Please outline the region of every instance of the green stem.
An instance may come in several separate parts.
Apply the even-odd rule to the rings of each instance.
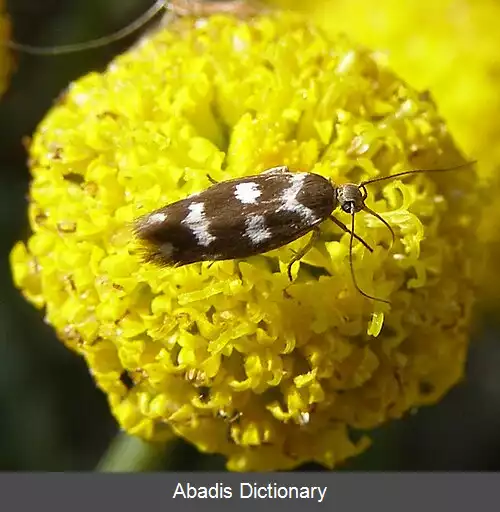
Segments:
[[[155,443],[147,442],[135,437],[120,432],[115,437],[109,446],[106,452],[97,465],[96,471],[101,472],[144,472],[158,470],[166,455],[166,451],[167,443]]]

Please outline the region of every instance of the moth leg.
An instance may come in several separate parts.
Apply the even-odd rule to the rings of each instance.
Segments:
[[[360,237],[355,233],[354,233],[343,223],[339,220],[332,216],[328,217],[339,227],[343,230],[349,234],[352,234],[353,237],[360,242],[371,252],[373,252],[373,249]]]
[[[293,264],[298,261],[302,259],[312,248],[317,241],[319,237],[320,233],[320,229],[316,226],[313,230],[312,235],[310,239],[306,245],[299,251],[295,253],[293,257],[290,261],[287,268],[287,274],[290,281],[292,281],[292,276],[291,272]]]
[[[208,179],[212,184],[213,185],[217,184],[219,183],[208,174],[206,175]]]

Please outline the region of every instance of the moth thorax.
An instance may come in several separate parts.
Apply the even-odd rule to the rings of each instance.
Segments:
[[[340,206],[344,212],[349,213],[356,213],[363,209],[364,203],[364,199],[360,189],[358,185],[352,184],[345,184],[337,187],[337,199]]]

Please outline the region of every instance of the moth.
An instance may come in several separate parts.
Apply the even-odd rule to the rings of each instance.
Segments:
[[[469,163],[446,169],[414,170],[352,184],[336,185],[321,175],[309,172],[292,172],[285,166],[274,167],[256,175],[229,180],[214,184],[205,190],[156,210],[137,219],[134,224],[134,233],[143,244],[145,260],[161,266],[173,266],[178,267],[202,261],[216,261],[245,258],[264,253],[284,246],[312,231],[312,236],[308,242],[289,262],[287,272],[291,282],[293,264],[303,258],[316,242],[320,233],[320,225],[328,218],[350,235],[349,261],[354,286],[364,296],[370,299],[388,303],[389,301],[368,295],[358,286],[353,268],[352,258],[353,240],[357,240],[373,253],[369,244],[356,234],[354,228],[355,214],[363,210],[375,216],[388,228],[394,243],[395,235],[393,229],[381,216],[365,205],[367,194],[366,185],[416,173],[452,170]],[[332,214],[338,207],[352,216],[350,229]]]

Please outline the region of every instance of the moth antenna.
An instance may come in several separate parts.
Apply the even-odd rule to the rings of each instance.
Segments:
[[[167,0],[157,0],[152,7],[151,7],[134,21],[125,27],[112,34],[85,42],[58,46],[40,47],[32,45],[24,44],[13,41],[8,41],[4,44],[7,48],[29,54],[41,56],[57,55],[73,53],[97,48],[122,39],[134,33],[140,29],[156,16],[161,10],[167,7]]]
[[[359,286],[356,279],[354,270],[352,254],[353,250],[353,246],[355,223],[355,213],[353,210],[351,213],[351,230],[350,234],[349,255],[349,262],[351,275],[353,283],[356,289],[360,294],[369,299],[385,303],[390,304],[390,301],[372,296],[364,292]]]
[[[391,233],[392,240],[391,241],[391,245],[390,249],[393,249],[392,248],[395,243],[395,234],[393,229],[387,221],[380,215],[376,212],[365,205],[364,204],[363,209],[363,210],[369,213],[373,216],[375,217],[383,223],[388,229]]]
[[[364,181],[359,184],[359,188],[364,188],[365,185],[373,183],[387,180],[396,178],[407,175],[420,173],[437,172],[443,172],[452,171],[475,164],[477,161],[473,161],[467,162],[452,167],[437,169],[420,169],[405,171],[398,173],[389,176],[376,178]]]
[[[393,229],[387,221],[383,219],[380,215],[365,205],[364,202],[367,197],[366,185],[373,183],[397,178],[408,175],[420,173],[452,171],[472,165],[477,161],[471,161],[451,167],[438,169],[420,169],[405,171],[384,177],[381,177],[363,181],[358,186],[362,196],[363,205],[362,209],[378,219],[388,228],[391,233],[392,240],[391,243],[391,249],[395,242],[395,234]]]

